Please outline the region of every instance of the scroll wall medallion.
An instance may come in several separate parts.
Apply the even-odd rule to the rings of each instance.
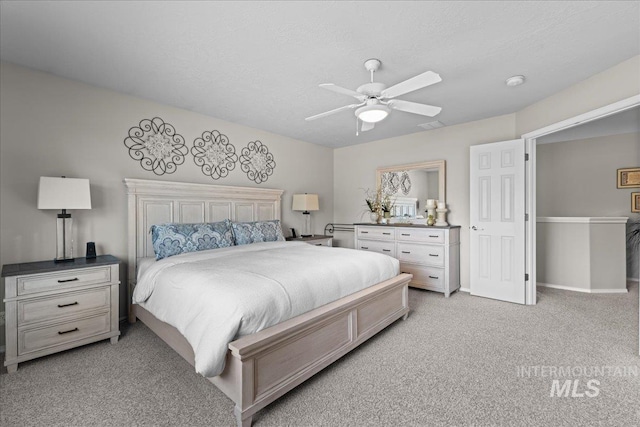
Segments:
[[[273,174],[276,164],[273,157],[273,154],[269,152],[268,148],[258,140],[250,142],[247,146],[242,149],[240,158],[241,170],[246,173],[248,178],[258,184],[265,182],[269,176]]]
[[[125,146],[129,149],[129,154],[132,159],[139,161],[143,169],[149,171],[153,171],[156,175],[171,174],[175,172],[178,165],[183,164],[189,151],[182,136],[176,133],[175,128],[158,117],[156,117],[151,120],[145,119],[141,120],[138,127],[132,127],[129,131],[129,135],[124,141]]]
[[[403,171],[401,175],[400,182],[400,188],[402,191],[403,195],[408,195],[410,191],[412,186],[410,177],[407,171]]]
[[[196,165],[200,167],[203,173],[215,180],[226,177],[230,171],[234,169],[238,160],[235,148],[229,141],[227,137],[216,130],[203,132],[202,137],[195,139],[191,151]]]

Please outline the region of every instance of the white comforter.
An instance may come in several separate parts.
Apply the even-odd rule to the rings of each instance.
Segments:
[[[196,371],[206,377],[218,376],[223,370],[228,343],[241,336],[251,334],[393,277],[400,273],[398,260],[385,255],[342,248],[317,247],[301,242],[267,242],[184,254],[159,260],[144,271],[136,284],[132,303],[139,304],[159,319],[177,328],[194,348]]]

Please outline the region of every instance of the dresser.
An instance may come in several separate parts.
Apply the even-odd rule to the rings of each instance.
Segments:
[[[420,225],[411,225],[355,224],[355,249],[377,252],[397,258],[400,262],[400,272],[412,274],[413,278],[408,286],[440,292],[447,297],[453,292],[460,288],[460,226],[439,227]]]
[[[295,237],[297,238],[289,237],[286,238],[287,241],[299,241],[307,243],[312,245],[319,246],[325,246],[332,247],[332,240],[333,240],[332,236],[316,235],[305,237]]]
[[[5,365],[9,373],[17,371],[18,363],[108,338],[116,344],[119,334],[119,259],[110,255],[103,255],[93,259],[77,258],[72,262],[56,263],[49,261],[3,265],[2,272],[5,289],[5,324],[6,342]]]

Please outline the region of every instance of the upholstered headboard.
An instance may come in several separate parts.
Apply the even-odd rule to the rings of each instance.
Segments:
[[[128,275],[129,291],[131,292],[135,283],[138,259],[154,256],[149,230],[153,224],[168,223],[194,223],[213,222],[228,219],[235,221],[251,221],[281,219],[281,198],[283,190],[174,182],[134,179],[123,180],[127,189],[128,201]]]

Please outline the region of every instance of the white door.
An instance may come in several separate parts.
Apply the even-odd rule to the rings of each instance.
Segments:
[[[525,304],[525,148],[524,139],[472,146],[470,147],[470,249],[470,291],[472,295]]]

